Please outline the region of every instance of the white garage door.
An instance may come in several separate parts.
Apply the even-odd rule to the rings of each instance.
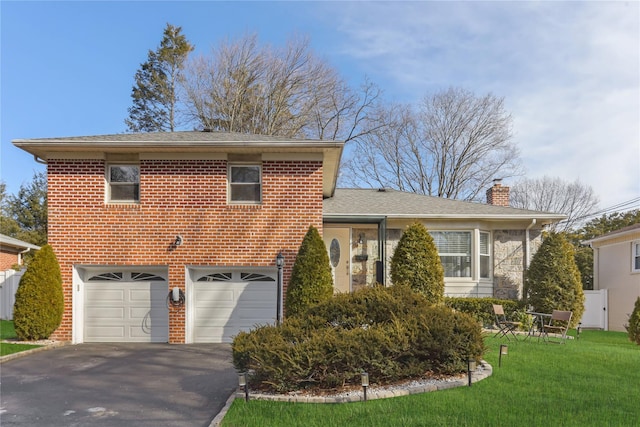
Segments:
[[[201,272],[197,274],[193,286],[193,341],[197,343],[230,343],[240,331],[247,331],[258,325],[271,324],[275,323],[276,313],[276,271],[253,271],[249,270],[233,271],[224,271],[218,270],[211,272]]]
[[[165,279],[154,274],[133,272],[119,272],[115,271],[91,276],[84,282],[84,342],[168,342],[168,309],[166,303],[166,298],[168,294],[168,285]]]

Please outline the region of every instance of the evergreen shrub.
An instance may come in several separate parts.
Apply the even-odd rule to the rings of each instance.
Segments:
[[[59,265],[51,245],[44,245],[35,255],[21,279],[15,296],[14,315],[14,325],[18,339],[28,341],[46,339],[57,329],[61,322],[64,308],[64,298],[62,288],[62,280]]]
[[[414,223],[406,229],[400,239],[390,262],[390,272],[391,280],[394,285],[403,285],[408,286],[414,290],[423,294],[431,304],[437,304],[442,302],[444,297],[444,272],[438,252],[432,237],[428,232],[425,226],[419,223]]]
[[[540,247],[534,256],[528,269],[525,274],[525,282],[524,286],[525,302],[538,312],[550,313],[554,310],[562,310],[573,311],[570,327],[575,327],[580,320],[584,311],[584,303],[585,299],[579,270],[575,262],[574,249],[562,233],[551,233],[544,238]]]
[[[428,373],[453,374],[465,371],[467,357],[480,358],[484,351],[481,329],[477,321],[465,313],[455,312],[448,307],[430,305],[425,297],[408,288],[395,285],[390,288],[377,287],[365,288],[350,294],[340,294],[309,309],[306,316],[289,317],[279,326],[262,326],[252,331],[239,333],[232,344],[234,364],[237,370],[251,372],[251,386],[258,389],[280,392],[316,388],[330,390],[346,385],[359,385],[361,371],[368,372],[372,383],[383,384],[399,380],[419,377]]]
[[[633,342],[640,345],[640,297],[638,297],[635,303],[634,309],[630,315],[629,322],[628,326],[626,326],[629,338]]]
[[[328,255],[323,241],[316,227],[310,226],[300,246],[288,285],[286,294],[285,307],[287,316],[303,315],[308,308],[320,302],[330,299],[333,294],[333,279]]]

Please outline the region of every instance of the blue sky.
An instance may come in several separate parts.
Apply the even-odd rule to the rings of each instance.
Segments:
[[[640,197],[640,2],[270,2],[181,2],[1,1],[0,91],[1,177],[11,194],[43,167],[10,143],[13,139],[123,133],[134,75],[149,50],[159,45],[166,22],[180,27],[196,48],[195,55],[205,55],[224,38],[236,38],[248,33],[257,33],[261,42],[281,45],[295,33],[308,36],[317,55],[327,60],[354,86],[367,76],[382,88],[390,101],[417,103],[427,93],[456,85],[483,95],[489,92],[505,98],[506,107],[514,119],[514,143],[518,145],[528,178],[551,176],[570,181],[578,180],[594,188],[603,208]]]

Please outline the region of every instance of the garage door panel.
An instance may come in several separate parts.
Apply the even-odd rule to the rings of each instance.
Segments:
[[[240,280],[241,274],[234,273],[231,281],[221,281],[194,282],[193,290],[194,294],[193,329],[193,342],[232,342],[234,336],[243,331],[249,331],[258,325],[271,324],[275,323],[276,311],[276,285],[275,280],[256,281],[251,282]],[[268,278],[276,275],[272,271],[262,272]]]
[[[85,284],[85,293],[84,340],[88,342],[168,342],[168,309],[166,305],[166,298],[168,291],[167,282],[115,282],[93,282]]]

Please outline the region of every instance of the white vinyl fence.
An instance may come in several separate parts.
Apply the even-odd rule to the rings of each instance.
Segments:
[[[0,319],[5,320],[11,320],[13,317],[13,308],[15,301],[15,294],[22,276],[26,270],[17,271],[12,269],[10,270],[0,271]]]
[[[594,290],[584,291],[585,297],[585,309],[581,321],[583,328],[595,328],[604,330],[608,330],[608,317],[607,313],[608,307],[607,289],[602,290]]]

